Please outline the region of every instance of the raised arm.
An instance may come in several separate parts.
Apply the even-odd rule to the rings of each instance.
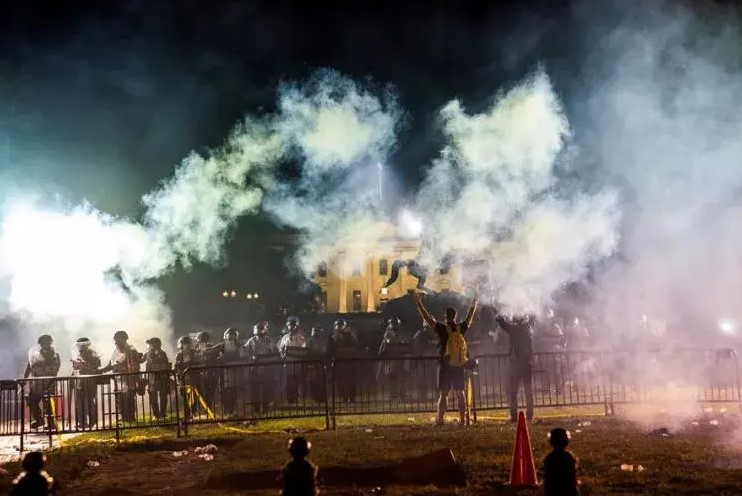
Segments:
[[[419,293],[413,293],[413,298],[418,311],[420,315],[427,324],[432,328],[436,325],[437,321],[427,310],[422,303]]]
[[[465,319],[464,322],[467,328],[470,327],[476,312],[478,301],[476,297],[475,297],[469,309]]]

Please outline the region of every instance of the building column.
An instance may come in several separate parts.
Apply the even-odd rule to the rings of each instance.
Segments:
[[[367,272],[366,276],[367,288],[367,306],[366,311],[371,313],[376,312],[376,295],[374,285],[375,272],[374,271],[374,257],[370,256],[366,268]]]
[[[339,263],[338,272],[339,287],[338,304],[338,313],[347,313],[347,298],[348,284],[345,265],[345,257],[341,257],[338,262]]]

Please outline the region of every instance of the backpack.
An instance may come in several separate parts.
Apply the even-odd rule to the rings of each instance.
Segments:
[[[448,337],[446,346],[445,357],[449,365],[456,367],[463,367],[467,361],[467,344],[463,335],[457,325],[455,326],[446,326]]]

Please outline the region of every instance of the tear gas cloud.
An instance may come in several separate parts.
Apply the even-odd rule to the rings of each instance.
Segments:
[[[581,279],[590,265],[610,255],[616,247],[618,215],[615,192],[608,190],[592,195],[564,196],[555,173],[555,168],[563,153],[570,131],[566,116],[545,72],[540,69],[510,90],[499,94],[488,112],[468,116],[459,101],[452,101],[441,110],[441,124],[449,142],[433,165],[417,197],[417,211],[427,214],[425,224],[432,248],[426,255],[428,265],[437,264],[449,252],[464,260],[468,258],[488,261],[489,299],[514,312],[537,312],[566,283]]]

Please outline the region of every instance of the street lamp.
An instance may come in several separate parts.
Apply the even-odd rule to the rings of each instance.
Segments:
[[[252,299],[252,297],[253,297],[251,293],[247,293],[247,299]]]
[[[258,299],[259,297],[259,295],[256,291],[253,296],[254,299]]]
[[[226,298],[229,296],[229,292],[225,290],[222,294],[223,297]]]
[[[230,294],[233,298],[237,296],[237,294],[235,290],[232,290]]]

